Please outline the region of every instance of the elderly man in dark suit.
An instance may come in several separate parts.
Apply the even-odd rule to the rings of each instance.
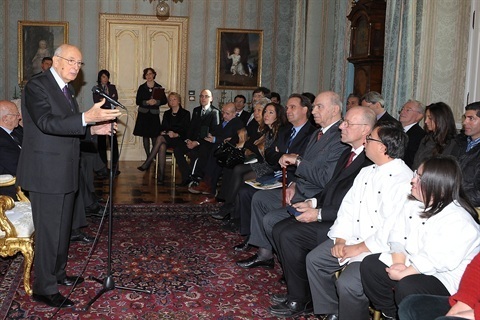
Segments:
[[[282,167],[296,167],[294,182],[290,184],[286,191],[285,203],[289,204],[299,202],[312,197],[323,190],[325,186],[332,176],[337,162],[347,145],[341,143],[341,137],[339,129],[341,117],[342,104],[338,95],[334,92],[328,91],[319,94],[314,101],[312,113],[316,123],[322,127],[313,133],[303,155],[289,153],[281,156],[278,162]],[[259,248],[258,252],[249,258],[237,262],[237,265],[243,268],[266,267],[273,267],[273,258],[271,232],[274,224],[288,217],[286,209],[281,207],[282,201],[282,190],[277,190],[258,191],[253,197],[252,204],[251,234],[248,243]]]
[[[174,153],[182,178],[181,186],[186,186],[189,182],[189,177],[196,159],[199,157],[201,151],[205,150],[205,148],[198,148],[202,145],[209,144],[204,138],[207,137],[208,133],[211,133],[216,126],[220,124],[220,111],[212,105],[213,96],[210,90],[204,89],[200,95],[200,106],[193,109],[191,123],[185,144],[181,144],[174,148]],[[203,170],[197,166],[195,174],[203,175]],[[185,158],[186,153],[190,158],[190,167]]]
[[[95,125],[96,122],[112,121],[121,114],[119,110],[105,110],[100,108],[104,101],[97,103],[86,112],[80,113],[70,82],[75,80],[83,64],[81,51],[75,46],[63,44],[55,51],[52,68],[29,81],[25,87],[22,102],[22,113],[24,125],[24,138],[17,173],[17,183],[29,191],[35,230],[35,278],[33,286],[33,299],[53,307],[72,307],[74,302],[59,294],[58,285],[72,285],[83,281],[82,277],[67,276],[65,270],[67,258],[75,194],[78,187],[80,147],[80,137],[98,134],[109,134],[111,130],[110,123]]]
[[[420,102],[416,100],[408,100],[403,106],[400,112],[399,119],[408,137],[408,142],[403,159],[406,164],[411,168],[412,168],[413,163],[415,155],[419,147],[421,141],[426,134],[424,130],[418,123],[423,119],[424,115],[424,105]]]
[[[273,315],[285,317],[293,317],[311,308],[311,295],[306,272],[306,257],[309,252],[328,238],[327,233],[335,220],[341,203],[345,195],[352,185],[355,178],[362,168],[373,163],[365,156],[364,145],[366,136],[371,133],[376,121],[375,113],[370,109],[356,106],[349,109],[346,114],[344,120],[340,126],[342,142],[352,147],[344,151],[337,163],[332,177],[323,190],[313,198],[292,205],[300,215],[287,218],[274,225],[272,233],[273,243],[283,269],[287,286],[287,294],[276,294],[271,297],[274,304],[269,310]]]
[[[374,111],[376,115],[378,121],[398,121],[385,110],[385,101],[382,95],[375,91],[370,91],[365,94],[361,99],[361,106],[368,107]]]

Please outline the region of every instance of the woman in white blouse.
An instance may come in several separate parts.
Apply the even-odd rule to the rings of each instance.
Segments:
[[[457,291],[460,280],[466,267],[480,250],[480,228],[476,211],[466,198],[461,187],[462,178],[461,171],[454,157],[434,157],[422,163],[414,174],[411,184],[411,194],[404,210],[389,238],[390,252],[372,255],[364,259],[361,266],[361,277],[365,293],[376,309],[382,311],[386,319],[396,318],[397,306],[406,296],[417,293],[449,296]]]

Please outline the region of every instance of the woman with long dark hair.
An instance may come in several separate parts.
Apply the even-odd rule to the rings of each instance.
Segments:
[[[397,307],[404,298],[412,294],[431,294],[443,296],[449,296],[457,291],[462,276],[467,266],[480,250],[480,229],[476,210],[465,197],[462,187],[462,173],[457,161],[452,157],[441,157],[437,156],[422,163],[414,174],[411,184],[411,194],[404,210],[405,214],[398,219],[394,229],[389,236],[390,252],[386,253],[370,255],[363,260],[360,270],[364,292],[377,310],[381,310],[389,319],[396,317]]]
[[[162,86],[156,82],[155,83],[156,71],[152,68],[145,68],[143,71],[143,78],[147,81],[138,87],[136,98],[136,103],[138,106],[138,112],[136,122],[133,133],[133,135],[143,137],[143,144],[147,157],[150,155],[150,139],[152,142],[152,146],[155,145],[155,139],[161,134],[161,127],[159,115],[160,113],[159,107],[167,103],[167,99]]]
[[[157,164],[159,173],[157,179],[157,185],[164,185],[164,178],[166,158],[166,149],[170,147],[175,148],[178,144],[183,142],[186,136],[190,123],[190,112],[182,107],[180,94],[171,91],[168,96],[168,103],[169,109],[164,113],[161,127],[162,129],[161,134],[156,138],[155,143],[148,158],[142,165],[137,168],[141,171],[144,171],[148,169],[157,154],[159,155]]]
[[[453,113],[450,107],[446,103],[441,102],[431,104],[425,108],[425,122],[424,129],[426,133],[425,137],[421,141],[413,162],[412,169],[417,169],[422,162],[431,157],[438,155],[455,155],[458,150],[457,144],[455,138],[457,134]]]

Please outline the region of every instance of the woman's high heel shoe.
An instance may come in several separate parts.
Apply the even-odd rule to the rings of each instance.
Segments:
[[[150,165],[148,165],[145,163],[140,166],[136,168],[141,171],[145,171],[148,170],[148,169]]]

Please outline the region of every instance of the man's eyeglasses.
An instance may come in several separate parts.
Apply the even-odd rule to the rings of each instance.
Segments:
[[[370,134],[366,136],[366,140],[367,142],[371,141],[375,141],[383,144],[383,143],[382,141],[378,139],[372,138],[371,134]]]
[[[210,96],[208,95],[201,95],[198,97],[203,98],[210,98]]]
[[[349,126],[360,125],[366,125],[368,124],[363,124],[359,123],[361,124],[354,123],[350,123],[349,120],[340,120],[340,125],[342,125],[345,127],[343,128],[348,128]]]
[[[19,113],[13,114],[9,113],[11,114],[5,114],[8,115],[18,117],[20,117],[20,114]]]
[[[84,66],[85,65],[84,62],[80,61],[76,61],[73,59],[68,59],[57,55],[57,57],[61,58],[62,59],[67,61],[69,65],[73,66],[75,65],[80,68]]]
[[[406,113],[414,112],[423,113],[421,112],[420,111],[409,108],[403,108],[397,112],[400,114],[402,111],[408,112]]]

